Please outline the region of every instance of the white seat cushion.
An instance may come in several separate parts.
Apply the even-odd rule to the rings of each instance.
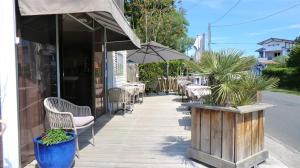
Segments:
[[[74,123],[76,127],[81,127],[88,124],[94,120],[94,117],[92,116],[82,116],[80,117],[74,117]]]

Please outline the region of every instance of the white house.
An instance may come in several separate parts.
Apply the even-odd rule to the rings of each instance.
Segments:
[[[255,51],[259,53],[259,55],[257,60],[257,64],[253,67],[253,73],[260,75],[265,67],[270,64],[276,64],[278,63],[274,61],[274,57],[275,58],[279,56],[287,56],[294,45],[294,41],[292,40],[283,39],[275,38],[270,38],[258,43],[258,45],[259,45],[263,46]]]
[[[276,38],[270,38],[268,39],[263,41],[257,44],[263,46],[255,51],[259,53],[258,61],[261,62],[263,62],[269,60],[274,60],[272,59],[278,56],[285,56],[289,53],[291,48],[294,46],[294,42],[293,40],[289,40]]]

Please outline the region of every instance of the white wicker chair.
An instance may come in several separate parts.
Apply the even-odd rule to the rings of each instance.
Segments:
[[[49,97],[44,100],[44,105],[51,129],[60,129],[58,128],[66,129],[70,129],[74,131],[77,135],[77,129],[88,128],[86,127],[92,126],[92,128],[93,145],[95,144],[94,137],[94,117],[92,116],[90,107],[86,106],[78,106],[66,100],[60,98],[54,97]],[[76,139],[77,151],[77,155],[79,158],[79,149],[78,138]]]
[[[108,91],[108,96],[109,102],[111,106],[110,115],[113,111],[113,113],[116,113],[121,110],[123,111],[123,115],[125,114],[128,104],[130,107],[130,94],[125,90],[121,88],[116,87],[114,88],[110,88]],[[117,108],[115,111],[114,108],[114,104],[117,104]],[[122,108],[120,109],[118,109],[119,104],[122,104]]]

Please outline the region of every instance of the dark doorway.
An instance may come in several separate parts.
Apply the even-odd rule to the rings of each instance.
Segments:
[[[63,15],[62,19],[61,44],[61,53],[60,57],[61,73],[61,97],[67,100],[78,105],[88,106],[92,107],[92,98],[93,100],[92,91],[92,75],[93,67],[92,63],[93,53],[93,44],[92,33],[90,30],[80,23],[66,15]]]

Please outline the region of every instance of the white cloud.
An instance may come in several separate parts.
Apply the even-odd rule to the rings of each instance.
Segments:
[[[289,29],[300,29],[300,24],[296,24],[288,26]]]
[[[290,25],[281,27],[272,28],[263,30],[262,31],[254,32],[247,33],[248,36],[255,36],[262,35],[270,33],[278,32],[288,30],[296,29],[300,29],[300,24],[294,24]]]

